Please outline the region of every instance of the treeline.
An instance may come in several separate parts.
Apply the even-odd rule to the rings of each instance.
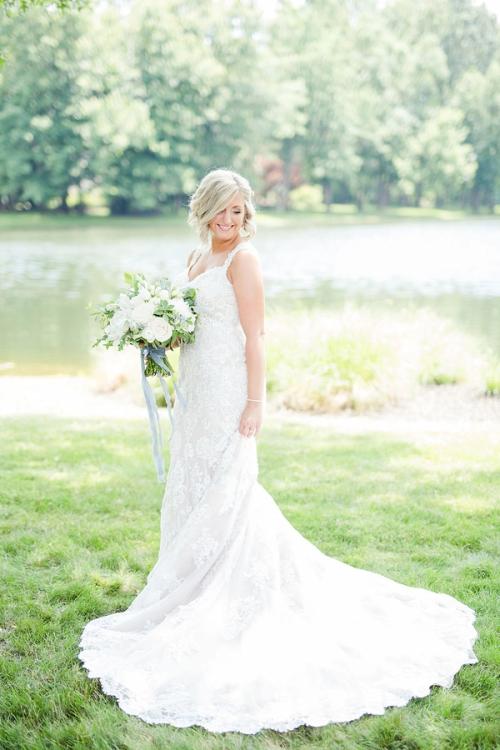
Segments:
[[[259,205],[280,208],[318,208],[336,203],[429,206],[494,207],[500,200],[500,33],[496,17],[470,0],[393,0],[380,9],[374,0],[281,0],[273,17],[266,19],[250,0],[139,0],[126,4],[92,7],[81,11],[35,8],[21,14],[1,15],[0,44],[5,60],[0,69],[0,207],[6,210],[38,209],[83,210],[90,205],[107,204],[113,213],[152,212],[182,205],[204,172],[215,167],[232,167],[248,176],[256,188]]]

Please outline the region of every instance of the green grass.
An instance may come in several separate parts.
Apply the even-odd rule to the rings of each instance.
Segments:
[[[126,608],[143,585],[158,553],[161,488],[154,475],[147,425],[137,422],[82,421],[37,419],[4,419],[1,428],[2,452],[2,619],[0,635],[0,747],[4,750],[48,750],[59,748],[82,750],[235,749],[414,750],[488,750],[498,746],[495,706],[495,591],[495,511],[500,475],[500,434],[438,434],[429,442],[389,434],[343,435],[322,424],[306,427],[293,423],[281,428],[270,417],[259,438],[260,480],[296,528],[328,555],[406,583],[448,593],[476,609],[479,638],[475,646],[479,664],[463,666],[450,690],[434,687],[429,696],[383,714],[319,728],[302,728],[282,734],[267,729],[252,737],[233,733],[216,735],[199,728],[176,729],[167,725],[149,725],[120,711],[114,699],[102,693],[98,680],[90,680],[77,657],[79,636],[88,619]]]
[[[500,363],[492,361],[486,373],[485,378],[485,394],[489,396],[500,396]]]
[[[373,310],[369,307],[346,303],[342,309],[334,312],[311,308],[304,304],[293,309],[275,310],[268,314],[266,326],[267,389],[269,394],[278,404],[295,411],[336,412],[346,409],[361,412],[385,406],[412,395],[418,385],[471,384],[483,395],[499,396],[500,362],[490,347],[464,331],[450,319],[437,314],[429,308],[401,308],[395,316],[393,310]]]

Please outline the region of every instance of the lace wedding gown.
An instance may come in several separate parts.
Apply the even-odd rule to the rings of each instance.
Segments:
[[[92,678],[99,678],[104,692],[117,698],[121,709],[150,723],[165,723],[181,727],[200,725],[213,732],[236,731],[252,735],[264,727],[284,731],[305,724],[316,726],[356,719],[365,713],[382,714],[387,706],[404,706],[412,697],[428,695],[431,685],[450,687],[460,666],[478,662],[472,647],[478,634],[474,627],[475,612],[452,596],[406,585],[327,556],[305,538],[287,520],[258,479],[256,440],[239,434],[239,420],[247,398],[244,334],[240,325],[235,294],[225,272],[235,254],[245,246],[255,253],[253,243],[240,242],[222,265],[208,270],[189,282],[187,269],[175,281],[196,286],[200,314],[195,343],[180,346],[178,385],[186,403],[175,402],[170,443],[170,463],[161,512],[161,539],[158,559],[147,578],[147,583],[125,611],[93,619],[83,628],[79,658]]]

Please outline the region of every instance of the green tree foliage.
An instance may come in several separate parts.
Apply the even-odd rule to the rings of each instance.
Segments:
[[[109,8],[101,15],[89,17],[89,31],[82,40],[82,57],[81,80],[85,95],[82,104],[84,119],[81,131],[88,166],[87,177],[99,192],[102,199],[109,204],[113,213],[146,212],[156,210],[165,194],[165,169],[148,100],[139,73],[135,67],[133,38],[128,34],[127,19],[122,17],[117,9]]]
[[[448,76],[446,57],[440,46],[435,29],[441,21],[438,4],[422,7],[402,0],[386,7],[382,14],[366,13],[354,31],[357,71],[362,93],[358,101],[362,107],[358,152],[363,157],[356,197],[360,205],[367,201],[382,205],[399,200],[400,175],[397,162],[406,156],[410,158],[408,145],[412,138],[417,138],[429,112],[440,105],[442,91]]]
[[[443,107],[432,112],[416,132],[407,140],[405,152],[395,158],[395,164],[400,180],[401,189],[414,203],[419,204],[423,198],[430,204],[439,205],[441,196],[447,195],[449,200],[456,200],[463,186],[472,183],[477,166],[474,152],[470,144],[466,143],[467,131],[463,123],[463,115],[461,111],[450,107]]]
[[[272,21],[265,21],[249,0],[131,0],[125,3],[45,2],[0,2],[0,48],[5,50],[6,63],[0,68],[0,207],[55,208],[91,199],[105,201],[114,213],[151,212],[172,205],[185,205],[186,197],[206,170],[224,165],[244,172],[256,183],[262,202],[287,209],[291,191],[301,186],[321,187],[323,206],[339,201],[385,205],[390,203],[443,205],[452,203],[493,210],[500,196],[500,36],[497,18],[471,0],[390,0],[381,7],[373,0],[281,0]]]
[[[208,1],[189,6],[176,0],[162,3],[150,0],[135,3],[126,15],[112,8],[99,15],[86,15],[87,28],[80,41],[80,84],[84,95],[80,101],[81,121],[77,129],[82,139],[86,177],[96,187],[115,213],[145,212],[185,200],[186,193],[193,189],[201,172],[214,166],[229,165],[250,171],[255,152],[271,138],[272,125],[278,120],[280,103],[283,99],[276,85],[265,77],[266,55],[259,52],[257,39],[258,19],[255,12],[235,3],[233,13],[223,15]],[[249,127],[257,112],[263,114]]]
[[[73,8],[79,9],[87,5],[88,0],[0,0],[0,7],[10,12],[24,12],[32,8],[41,7],[56,7],[62,10]]]
[[[484,74],[474,69],[468,70],[458,84],[455,94],[457,104],[463,112],[467,130],[467,140],[476,155],[477,165],[472,186],[466,196],[475,209],[484,204],[492,210],[497,199],[500,182],[500,51],[495,57]]]
[[[81,33],[81,25],[79,16],[63,15],[59,17],[42,10],[31,11],[25,22],[15,17],[6,20],[2,28],[2,42],[8,39],[10,52],[6,64],[0,70],[1,107],[0,112],[0,200],[8,207],[19,203],[41,208],[53,205],[65,207],[69,187],[80,179],[82,172],[82,143],[79,131],[79,103],[82,94],[78,82],[79,63],[78,54],[78,43]]]
[[[348,13],[344,0],[326,0],[321,3],[308,3],[305,8],[288,5],[282,16],[278,16],[274,25],[272,39],[281,57],[286,59],[287,52],[291,49],[296,53],[287,63],[287,74],[294,80],[301,79],[305,95],[302,102],[304,124],[298,121],[295,142],[296,149],[289,148],[284,153],[291,157],[294,152],[299,152],[304,179],[322,185],[324,203],[329,205],[332,201],[335,188],[349,183],[361,164],[355,148],[357,125],[356,96],[352,66],[352,48]]]

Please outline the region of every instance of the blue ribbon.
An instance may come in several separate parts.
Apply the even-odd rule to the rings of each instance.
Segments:
[[[164,363],[165,347],[154,347],[147,345],[140,349],[142,386],[147,408],[152,439],[152,452],[159,482],[165,483],[165,473],[163,455],[163,444],[160,419],[155,397],[145,373],[146,361],[148,357],[169,377],[173,374]],[[174,428],[171,398],[167,383],[161,374],[157,374],[166,400],[171,427],[171,436]],[[174,380],[172,379],[176,397],[185,409],[186,403]]]

